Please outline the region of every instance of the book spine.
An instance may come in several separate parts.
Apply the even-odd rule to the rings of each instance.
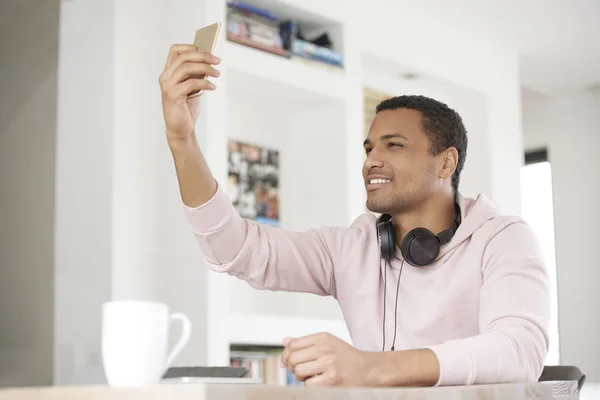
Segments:
[[[230,351],[230,366],[241,366],[249,369],[249,378],[261,380],[264,384],[285,386],[290,384],[297,385],[298,383],[294,375],[286,368],[281,367],[281,352],[275,352],[271,350],[267,350],[263,352],[254,350],[250,351]]]
[[[253,14],[255,14],[262,17],[276,22],[278,18],[277,15],[265,9],[259,8],[243,2],[237,0],[233,0],[228,2],[227,6],[234,8]]]

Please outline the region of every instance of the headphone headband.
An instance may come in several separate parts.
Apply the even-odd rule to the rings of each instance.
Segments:
[[[378,239],[381,253],[383,258],[388,260],[392,258],[395,252],[395,233],[393,227],[392,219],[391,215],[387,214],[383,214],[378,217],[376,224],[378,233]]]
[[[449,242],[455,234],[462,221],[461,208],[455,199],[455,209],[456,217],[450,227],[436,235],[427,229],[419,227],[414,229],[407,233],[400,246],[401,253],[405,260],[410,264],[414,266],[423,266],[428,265],[435,261],[439,253],[440,246]],[[387,214],[382,214],[377,220],[376,225],[381,255],[382,259],[389,260],[394,256],[396,247],[395,232],[391,215]]]
[[[451,226],[447,229],[439,233],[438,233],[437,237],[439,241],[440,245],[446,244],[452,239],[461,223],[461,219],[462,219],[460,206],[458,204],[455,200],[454,206],[455,204],[455,212],[456,216]]]

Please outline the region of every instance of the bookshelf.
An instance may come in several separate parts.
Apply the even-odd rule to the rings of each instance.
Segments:
[[[232,345],[230,348],[230,365],[236,367],[242,366],[248,368],[249,372],[249,378],[254,379],[259,379],[264,383],[268,385],[289,386],[299,384],[294,375],[289,369],[285,368],[280,365],[282,351],[282,347],[278,346],[250,345]]]

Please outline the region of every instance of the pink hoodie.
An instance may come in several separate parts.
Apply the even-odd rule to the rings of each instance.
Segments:
[[[475,199],[459,196],[462,216],[462,223],[451,241],[442,247],[437,261],[429,266],[418,268],[404,262],[399,286],[395,350],[429,348],[437,355],[441,369],[437,386],[536,381],[540,376],[548,346],[548,332],[550,316],[550,285],[540,247],[530,227],[519,217],[502,215],[496,206],[481,194]],[[235,210],[228,195],[220,187],[212,199],[197,208],[184,207],[185,214],[203,252],[205,261],[212,270],[236,276],[258,289],[293,291],[335,296],[340,305],[354,346],[363,351],[381,351],[383,342],[384,278],[387,278],[386,302],[385,351],[390,350],[394,335],[394,313],[397,283],[402,261],[399,248],[390,266],[381,260],[374,215],[367,213],[360,216],[348,227],[324,227],[304,232],[287,231],[242,219]]]

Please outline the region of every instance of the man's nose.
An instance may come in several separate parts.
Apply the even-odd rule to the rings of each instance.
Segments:
[[[373,150],[367,155],[364,165],[367,170],[375,167],[380,168],[384,165],[382,161]]]

